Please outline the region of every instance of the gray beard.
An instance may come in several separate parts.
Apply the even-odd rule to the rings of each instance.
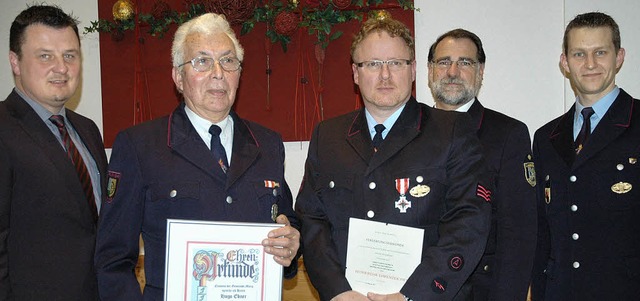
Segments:
[[[461,80],[457,78],[447,78],[443,84],[442,80],[438,82],[430,82],[429,87],[431,88],[434,99],[445,104],[452,106],[461,106],[475,98],[479,91],[479,87],[475,87],[469,88],[465,87],[462,91],[455,93],[446,93],[442,87],[445,83],[449,83],[453,82],[462,84]]]
[[[468,89],[464,89],[460,92],[452,95],[448,93],[443,92],[442,90],[437,87],[433,90],[433,95],[436,100],[445,104],[452,106],[457,106],[462,105],[475,98],[475,92]]]

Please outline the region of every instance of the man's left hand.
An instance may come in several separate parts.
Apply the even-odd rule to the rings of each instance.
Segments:
[[[286,226],[270,231],[268,234],[268,238],[263,240],[262,244],[266,253],[274,255],[274,260],[279,264],[283,266],[288,267],[297,254],[300,244],[300,234],[298,230],[291,226],[286,216],[282,214],[276,218],[276,223],[285,225]]]

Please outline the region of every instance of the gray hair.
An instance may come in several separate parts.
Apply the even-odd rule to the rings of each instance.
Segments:
[[[188,35],[194,33],[202,33],[208,35],[216,34],[221,32],[226,34],[232,41],[234,45],[237,58],[241,61],[243,60],[244,50],[240,44],[233,30],[223,15],[212,13],[207,13],[192,19],[182,24],[177,30],[174,36],[171,53],[172,57],[173,66],[177,66],[183,63],[186,58],[184,56],[185,40]]]

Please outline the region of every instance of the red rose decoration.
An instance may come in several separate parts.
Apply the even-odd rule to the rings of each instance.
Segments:
[[[275,30],[277,34],[289,36],[295,32],[298,26],[299,21],[298,17],[295,13],[287,11],[282,11],[276,16],[274,24]]]
[[[154,4],[151,11],[152,16],[156,19],[163,19],[168,17],[171,11],[171,9],[169,5],[165,2],[160,0],[155,3]]]
[[[339,9],[345,9],[350,6],[352,1],[350,0],[332,0],[334,6]]]
[[[224,15],[231,25],[236,25],[241,24],[247,20],[252,17],[254,10],[257,6],[258,0],[204,0],[202,3],[206,11]]]

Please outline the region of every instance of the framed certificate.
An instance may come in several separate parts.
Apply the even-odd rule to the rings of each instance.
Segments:
[[[267,237],[268,232],[283,225],[275,224],[213,222],[169,219],[167,223],[167,232],[164,301],[182,300],[186,301],[227,300],[260,301],[281,300],[282,290],[282,266],[276,263],[270,254],[265,253],[261,241]]]
[[[346,277],[352,289],[366,295],[369,292],[381,294],[389,294],[399,292],[406,281],[421,261],[424,230],[410,227],[354,218],[350,218],[346,264]]]

